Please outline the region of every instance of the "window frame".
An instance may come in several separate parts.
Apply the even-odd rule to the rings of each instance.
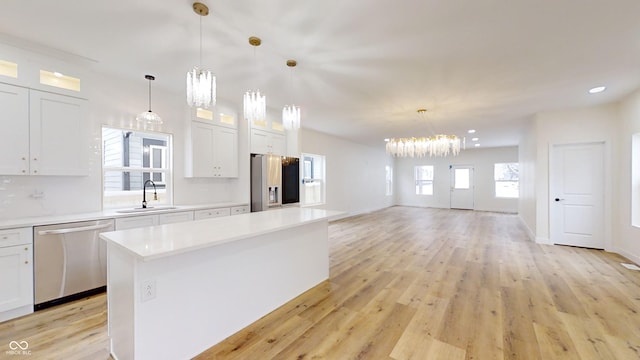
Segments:
[[[519,164],[518,162],[502,162],[498,163],[494,163],[494,197],[498,199],[518,199],[519,197]],[[511,165],[516,165],[517,175],[517,179],[497,179],[497,167],[500,165]],[[515,184],[516,193],[514,196],[510,196],[500,195],[498,189],[500,184]]]
[[[393,167],[389,165],[385,165],[385,196],[392,196],[393,194]]]
[[[143,129],[132,129],[103,125],[101,130],[102,142],[102,159],[101,163],[102,177],[102,195],[101,197],[103,209],[113,209],[127,207],[136,207],[141,205],[143,194],[143,189],[125,190],[106,190],[107,177],[109,173],[120,173],[124,177],[124,173],[145,179],[147,173],[149,179],[153,180],[154,174],[161,174],[161,181],[153,181],[156,185],[156,191],[159,195],[159,201],[153,201],[154,205],[173,205],[173,138],[172,134],[145,130]],[[128,133],[135,134],[145,134],[149,137],[142,136],[142,143],[147,139],[166,141],[166,145],[162,146],[154,144],[148,144],[149,152],[149,167],[144,167],[144,144],[142,157],[140,160],[140,166],[133,165],[117,166],[105,165],[107,153],[106,149],[107,145],[104,136],[104,129],[120,131],[124,134]],[[153,167],[153,157],[152,152],[157,149],[161,149],[162,157],[161,162],[164,168],[159,168]],[[122,157],[128,150],[128,144],[126,149],[123,141]],[[125,165],[125,160],[123,157],[121,164]],[[153,191],[147,186],[147,192]]]
[[[303,153],[301,155],[302,166],[300,168],[300,177],[302,180],[302,185],[300,188],[300,202],[301,206],[316,206],[326,204],[326,155]],[[306,191],[310,191],[310,186],[315,187],[319,187],[319,189],[315,189],[320,192],[319,194],[319,200],[312,202],[307,202],[308,195]]]
[[[415,165],[414,168],[414,174],[415,194],[425,196],[433,196],[434,192],[434,187],[435,169],[434,165]],[[425,179],[419,178],[420,168],[430,168],[430,179]],[[430,191],[426,193],[419,190],[425,188],[425,186],[429,186],[427,187]]]

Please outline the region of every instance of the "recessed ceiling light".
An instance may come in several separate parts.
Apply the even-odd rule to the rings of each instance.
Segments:
[[[592,88],[589,91],[590,94],[593,94],[602,92],[607,88],[604,86],[600,86]]]
[[[473,146],[478,147],[482,146],[480,145],[482,144],[477,143]]]
[[[59,72],[53,72],[54,76],[59,77],[63,77],[63,74]]]
[[[385,138],[384,140],[385,142],[389,142],[391,140],[389,138]]]
[[[474,143],[475,142],[479,140],[479,138],[475,137],[471,139]]]
[[[468,133],[472,134],[476,132],[476,130],[475,129],[471,129],[467,131],[469,132]]]

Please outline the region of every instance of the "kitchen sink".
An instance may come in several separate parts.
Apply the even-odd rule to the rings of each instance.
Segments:
[[[157,211],[175,209],[177,208],[174,206],[158,206],[156,207],[149,207],[143,208],[141,207],[128,209],[116,210],[117,213],[137,213],[142,212]]]

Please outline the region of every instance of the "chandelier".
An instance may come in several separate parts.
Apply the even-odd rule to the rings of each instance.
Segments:
[[[216,104],[216,79],[210,70],[203,69],[201,63],[202,65],[202,17],[208,15],[209,11],[208,7],[204,4],[199,2],[193,2],[193,9],[196,14],[200,15],[200,65],[187,72],[186,82],[187,84],[187,102],[189,106],[202,108],[206,109]]]
[[[254,91],[250,90],[244,94],[244,115],[245,119],[254,124],[259,123],[264,123],[266,120],[266,97],[261,94],[259,90]],[[250,45],[256,47],[261,44],[261,38],[251,36],[249,40]]]
[[[300,127],[300,107],[293,105],[285,105],[283,109],[282,120],[283,125],[285,129],[290,130],[298,130]],[[292,69],[298,64],[295,60],[287,60],[286,65]],[[293,79],[291,87],[293,92]]]
[[[163,122],[159,115],[151,111],[151,81],[155,80],[155,77],[151,75],[145,75],[145,79],[149,80],[149,110],[145,112],[139,114],[136,118],[137,121],[146,125],[159,125],[163,123]]]
[[[423,157],[427,155],[432,156],[438,156],[442,157],[450,155],[456,156],[465,145],[465,140],[455,135],[446,135],[440,134],[435,136],[423,137],[397,138],[389,139],[386,144],[386,150],[387,154],[397,157]],[[417,110],[417,111],[422,118],[426,112],[426,108]]]

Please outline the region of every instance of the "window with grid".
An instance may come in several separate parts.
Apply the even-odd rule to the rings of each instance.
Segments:
[[[301,172],[302,178],[301,201],[302,205],[317,205],[325,203],[325,156],[313,154],[302,154],[302,165]]]
[[[430,165],[424,165],[420,166],[415,166],[415,179],[416,195],[433,195],[433,187],[434,171],[434,167]]]
[[[519,170],[518,163],[496,163],[494,166],[495,196],[498,198],[519,198]]]
[[[387,165],[385,168],[386,178],[386,192],[385,192],[387,196],[391,196],[393,193],[393,169],[392,167]]]
[[[171,204],[171,169],[170,165],[171,143],[171,136],[166,134],[145,132],[103,127],[102,131],[103,157],[103,208],[133,207],[141,205],[144,182],[151,179],[158,195],[158,200],[150,201],[154,198],[147,195],[147,200],[151,204]],[[154,186],[147,186],[147,191],[152,192]]]

